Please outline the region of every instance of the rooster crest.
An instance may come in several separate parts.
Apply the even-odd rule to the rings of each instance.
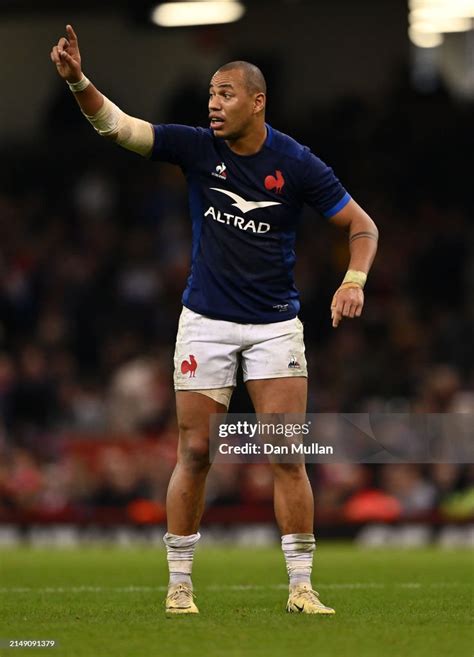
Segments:
[[[183,360],[181,364],[181,373],[184,375],[189,372],[189,378],[195,377],[195,373],[198,365],[194,355],[189,355],[189,361]]]
[[[264,183],[266,190],[274,190],[278,193],[281,193],[283,187],[285,183],[285,180],[280,170],[275,170],[275,176],[271,175],[266,176]]]

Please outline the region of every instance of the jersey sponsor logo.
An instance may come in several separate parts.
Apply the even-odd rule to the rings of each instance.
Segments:
[[[271,175],[266,176],[264,183],[266,189],[271,191],[275,189],[276,193],[281,193],[283,187],[285,183],[285,180],[280,170],[275,170],[275,176]]]
[[[211,175],[221,179],[226,180],[227,179],[227,175],[226,166],[223,162],[221,162],[215,167],[215,171],[211,172]]]
[[[212,190],[217,191],[229,197],[234,200],[233,206],[237,207],[244,214],[252,210],[264,208],[277,205],[281,205],[281,202],[267,201],[256,201],[246,200],[237,194],[224,189],[216,188],[211,188]]]
[[[273,309],[277,310],[279,312],[285,312],[288,310],[289,304],[287,303],[283,304],[277,304],[273,306]]]
[[[255,233],[265,233],[269,231],[271,227],[267,222],[257,222],[253,220],[247,220],[242,217],[234,215],[230,213],[221,212],[212,206],[210,206],[208,210],[204,213],[204,217],[210,216],[214,221],[233,226],[238,229]]]
[[[189,361],[183,360],[181,364],[181,373],[184,375],[189,373],[189,378],[195,377],[195,373],[198,365],[194,355],[189,355]]]

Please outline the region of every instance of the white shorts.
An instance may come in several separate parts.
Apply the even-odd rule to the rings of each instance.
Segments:
[[[243,377],[244,381],[258,379],[289,377],[307,377],[307,368],[302,323],[298,318],[266,324],[244,324],[212,319],[196,313],[184,307],[180,316],[174,358],[174,382],[175,390],[199,390],[223,388],[236,385],[238,364],[242,361]]]

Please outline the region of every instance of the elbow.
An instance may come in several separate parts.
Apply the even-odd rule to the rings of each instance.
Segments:
[[[365,212],[363,212],[355,218],[353,220],[348,227],[350,235],[357,232],[361,232],[370,234],[378,240],[379,235],[379,231],[377,226],[373,219]]]
[[[372,218],[367,215],[367,217],[370,223],[370,230],[373,232],[377,239],[378,241],[379,235],[379,230],[375,222]]]

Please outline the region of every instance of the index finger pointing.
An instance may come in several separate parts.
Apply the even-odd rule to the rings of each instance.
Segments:
[[[78,40],[77,36],[73,28],[69,23],[66,27],[66,30],[68,34],[69,39],[72,41],[73,41],[77,42]]]

